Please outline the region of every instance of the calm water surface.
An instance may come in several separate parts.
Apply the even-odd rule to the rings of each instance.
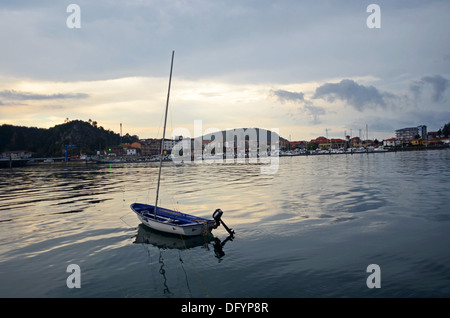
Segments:
[[[160,205],[209,218],[217,207],[224,211],[223,221],[237,233],[233,240],[228,240],[228,233],[221,227],[213,232],[213,237],[188,239],[158,234],[141,225],[129,206],[133,202],[154,203],[157,164],[150,163],[101,165],[39,166],[0,170],[0,297],[450,297],[450,203],[449,198],[450,150],[413,152],[296,157],[282,157],[276,175],[261,174],[261,164],[194,164],[179,166],[168,164],[163,167]],[[68,264],[78,264],[81,270],[81,289],[69,289],[65,283],[69,275],[66,271]],[[371,290],[366,284],[368,264],[379,264],[381,271],[381,288]]]

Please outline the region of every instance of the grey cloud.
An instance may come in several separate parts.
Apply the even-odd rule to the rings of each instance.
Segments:
[[[0,69],[11,76],[61,80],[80,80],[114,78],[128,76],[167,76],[167,61],[173,48],[177,52],[177,74],[188,78],[223,77],[233,81],[280,81],[285,82],[318,80],[340,76],[351,68],[358,70],[359,74],[372,74],[383,79],[385,66],[389,75],[395,70],[403,72],[407,67],[426,68],[434,59],[436,54],[448,51],[448,44],[441,39],[449,24],[446,14],[449,4],[444,1],[408,1],[407,7],[388,1],[381,7],[397,18],[388,20],[393,23],[387,33],[381,28],[382,36],[367,36],[365,19],[368,15],[359,1],[340,1],[338,6],[333,0],[319,1],[213,1],[202,0],[190,1],[128,1],[124,3],[113,1],[77,1],[81,8],[82,29],[73,30],[66,27],[66,7],[70,2],[62,3],[48,0],[2,1],[0,28],[9,31],[0,33],[0,43],[11,43],[7,50],[0,50]],[[424,21],[434,21],[434,23],[403,23],[403,18],[410,18],[410,12]],[[431,55],[423,56],[422,44],[439,43],[439,47],[429,51]],[[404,59],[406,47],[411,58]],[[404,36],[420,32],[420,36]],[[303,43],[310,43],[307,51]],[[434,32],[435,25],[442,21]]]
[[[43,100],[66,99],[84,99],[89,97],[89,95],[84,93],[68,93],[64,94],[62,93],[52,94],[46,95],[48,94],[40,94],[25,92],[20,92],[13,90],[4,90],[0,92],[0,97],[7,100]]]
[[[416,81],[411,84],[410,89],[414,94],[415,97],[418,98],[421,96],[423,88],[426,84],[430,85],[433,91],[432,98],[433,102],[439,102],[443,100],[443,95],[449,86],[449,81],[445,78],[440,75],[436,75],[432,76],[426,76],[422,77],[420,81]]]
[[[22,106],[26,104],[20,104],[12,103],[6,102],[8,103],[4,103],[0,101],[0,107],[4,107],[17,106]]]
[[[418,99],[420,96],[422,92],[423,83],[419,82],[421,81],[416,81],[411,84],[410,85],[410,89],[414,95],[415,99]]]
[[[350,79],[345,79],[338,83],[327,83],[317,88],[313,98],[321,98],[333,103],[334,99],[339,99],[345,101],[359,111],[363,111],[367,107],[377,106],[386,107],[386,102],[385,98],[391,98],[395,95],[388,93],[381,93],[375,86],[367,86],[361,85]]]
[[[313,105],[313,103],[309,100],[305,99],[304,93],[300,92],[294,92],[283,90],[276,90],[271,93],[276,96],[280,102],[284,103],[288,101],[299,104],[300,106],[297,110],[304,116],[310,119],[311,124],[320,124],[320,116],[326,113],[324,108],[317,106]],[[294,113],[289,115],[295,117]]]
[[[9,106],[23,106],[28,104],[26,104],[21,102],[13,101],[7,101],[3,102],[5,101],[0,100],[0,106],[8,107]]]
[[[325,113],[325,109],[321,107],[317,106],[314,106],[312,103],[308,102],[304,107],[303,109],[307,116],[308,115],[310,118],[312,123],[314,124],[318,124],[321,122],[319,116],[324,115]]]
[[[295,102],[300,101],[304,101],[304,94],[300,92],[292,92],[284,90],[278,90],[271,92],[276,96],[277,96],[280,101],[282,102],[289,101],[293,101]]]

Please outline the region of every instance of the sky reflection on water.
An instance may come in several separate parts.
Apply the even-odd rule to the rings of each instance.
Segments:
[[[0,170],[0,295],[6,297],[279,297],[450,297],[449,207],[447,187],[450,170],[450,150],[377,154],[294,157],[281,157],[278,173],[271,175],[260,174],[260,164],[201,164],[163,167],[160,200],[162,206],[209,218],[217,207],[223,210],[225,223],[236,231],[236,238],[229,240],[223,227],[216,230],[211,240],[189,248],[167,248],[158,243],[138,241],[142,231],[138,220],[128,206],[134,201],[153,204],[157,166],[150,163],[106,165],[29,167],[11,170]],[[382,288],[373,290],[366,287],[366,266],[373,263],[379,264],[382,271]],[[79,264],[82,272],[82,288],[75,290],[68,289],[65,283],[67,277],[66,266],[72,263]],[[176,237],[173,244],[183,247],[186,242]],[[222,252],[217,249],[224,242]]]

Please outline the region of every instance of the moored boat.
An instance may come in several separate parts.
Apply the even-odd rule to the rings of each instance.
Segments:
[[[153,205],[138,203],[133,203],[130,207],[137,215],[141,222],[151,228],[164,232],[183,235],[187,236],[204,235],[210,232],[214,228],[218,226],[213,218],[209,220],[204,218],[160,207],[157,208],[157,213],[154,213],[155,208]]]

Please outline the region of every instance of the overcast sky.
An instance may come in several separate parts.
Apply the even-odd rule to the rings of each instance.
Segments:
[[[30,0],[12,1],[1,0],[0,8],[0,123],[48,128],[64,122],[65,118],[97,121],[99,125],[118,133],[123,123],[123,133],[135,134],[142,138],[162,136],[162,121],[167,91],[171,52],[175,50],[175,56],[167,134],[179,127],[186,128],[194,135],[193,120],[202,120],[203,130],[214,127],[220,129],[245,127],[278,128],[281,136],[295,140],[309,140],[328,133],[329,137],[343,138],[345,133],[356,136],[368,126],[369,138],[383,139],[394,136],[395,129],[424,124],[431,130],[437,130],[450,120],[450,1],[410,0],[389,1],[337,0],[257,0],[115,1],[111,0],[79,1]],[[66,22],[73,12],[65,11],[71,3],[79,5],[81,28],[69,28]],[[380,7],[380,28],[368,28],[367,19],[374,13],[365,11],[370,3]]]

